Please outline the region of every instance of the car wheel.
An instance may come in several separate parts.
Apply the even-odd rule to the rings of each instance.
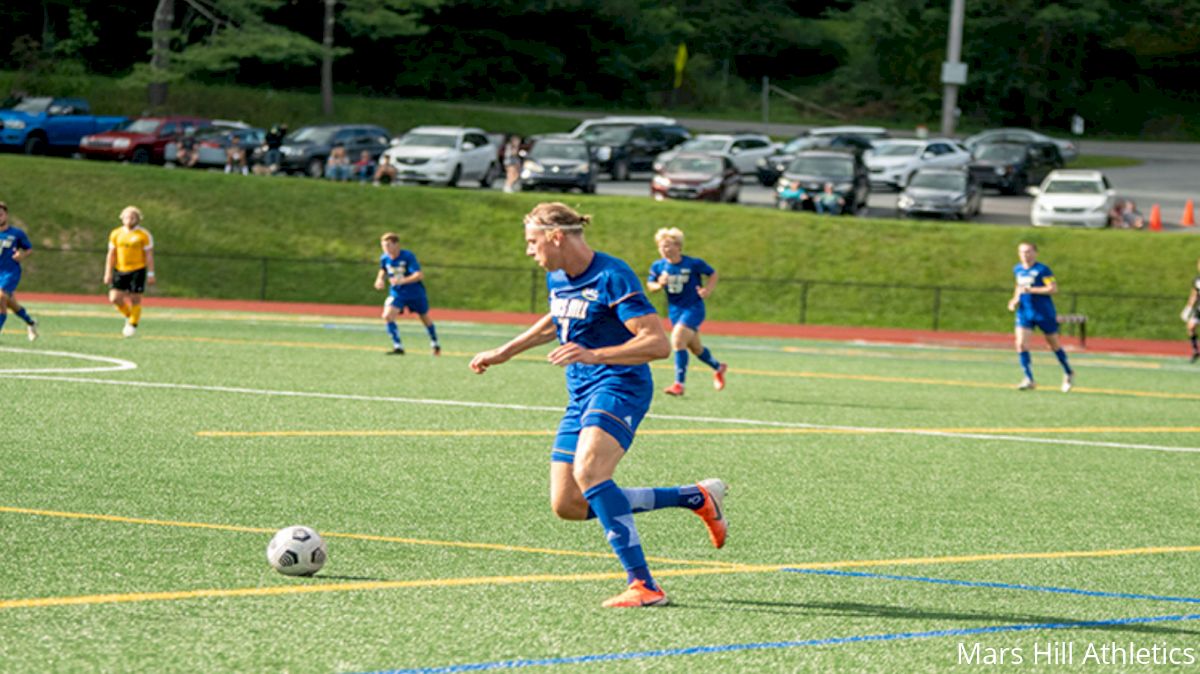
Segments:
[[[480,186],[483,188],[490,188],[499,172],[499,167],[494,163],[489,164],[488,168],[480,180]]]
[[[447,183],[447,187],[456,187],[461,177],[462,171],[461,165],[456,165],[454,170],[450,178]]]
[[[738,203],[740,198],[740,190],[735,189],[732,193],[729,199],[729,203]]]
[[[149,164],[151,157],[149,148],[144,147],[136,147],[131,156],[131,162],[137,164]]]
[[[324,176],[324,161],[319,158],[313,158],[307,163],[305,172],[309,177],[320,178]]]
[[[611,176],[614,181],[624,181],[629,179],[629,166],[627,160],[619,160],[614,162]]]
[[[590,183],[582,189],[583,193],[588,194],[596,194],[596,186],[594,183]]]
[[[27,139],[24,145],[24,153],[27,155],[41,155],[45,153],[46,147],[46,142],[40,135],[30,135]]]

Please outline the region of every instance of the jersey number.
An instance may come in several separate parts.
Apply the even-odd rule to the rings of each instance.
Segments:
[[[671,294],[677,294],[683,291],[685,283],[683,275],[668,275],[667,291]]]
[[[562,318],[559,320],[560,336],[560,342],[564,344],[569,341],[569,329],[570,319],[566,318]]]

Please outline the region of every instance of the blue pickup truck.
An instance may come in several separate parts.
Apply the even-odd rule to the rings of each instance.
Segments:
[[[17,151],[27,154],[44,154],[48,152],[69,153],[77,151],[82,137],[112,129],[127,121],[126,117],[92,115],[88,103],[80,98],[24,97],[12,107],[0,110],[0,150]]]

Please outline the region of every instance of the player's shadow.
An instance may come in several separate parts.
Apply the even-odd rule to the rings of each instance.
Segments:
[[[854,602],[783,602],[736,600],[729,600],[725,602],[695,602],[692,606],[707,610],[713,607],[728,610],[816,617],[866,617],[903,620],[924,620],[981,622],[987,625],[1008,624],[1054,624],[1084,622],[1083,618],[1024,614],[1010,614],[990,612],[927,610],[911,607],[869,604]],[[1158,635],[1200,635],[1200,630],[1181,629],[1160,624],[1135,624],[1127,624],[1090,626],[1086,629]],[[1167,614],[1171,612],[1159,609],[1156,614]],[[678,608],[688,608],[680,603]]]
[[[362,576],[330,575],[325,574],[317,574],[310,577],[315,580],[332,580],[355,581],[378,582],[386,582],[394,579]]]

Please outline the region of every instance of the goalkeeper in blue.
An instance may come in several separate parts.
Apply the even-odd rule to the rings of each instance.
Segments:
[[[647,299],[637,276],[626,262],[590,248],[583,235],[591,219],[560,203],[541,203],[525,217],[526,254],[547,271],[550,311],[530,328],[502,346],[475,355],[469,366],[479,375],[525,351],[558,339],[559,345],[548,353],[548,362],[565,368],[569,401],[552,449],[550,499],[554,514],[566,520],[598,519],[606,538],[627,573],[628,589],[602,603],[604,607],[662,606],[668,603],[667,594],[650,574],[633,514],[663,508],[688,508],[701,517],[716,548],[724,545],[728,527],[721,507],[728,487],[719,479],[707,479],[691,485],[659,488],[620,488],[613,480],[615,469],[628,450],[653,398],[653,383],[648,363],[670,354],[669,343],[654,308]]]
[[[684,233],[678,228],[661,228],[654,236],[661,258],[651,265],[647,281],[648,292],[665,291],[668,299],[668,314],[672,325],[671,342],[675,363],[675,382],[663,392],[675,396],[683,396],[689,357],[689,351],[714,370],[713,387],[718,391],[724,390],[727,365],[716,360],[701,342],[699,330],[706,317],[705,301],[715,290],[718,278],[717,272],[703,259],[682,255]]]
[[[1058,335],[1059,329],[1055,307],[1052,297],[1057,291],[1057,284],[1052,271],[1044,264],[1037,262],[1037,246],[1030,243],[1020,243],[1018,249],[1019,262],[1013,268],[1015,283],[1014,293],[1008,304],[1008,310],[1015,312],[1015,344],[1024,377],[1018,386],[1019,390],[1031,390],[1037,387],[1032,372],[1029,344],[1034,328],[1041,330],[1048,345],[1060,363],[1064,372],[1061,390],[1065,393],[1070,391],[1074,384],[1074,374],[1065,351],[1060,344]]]

